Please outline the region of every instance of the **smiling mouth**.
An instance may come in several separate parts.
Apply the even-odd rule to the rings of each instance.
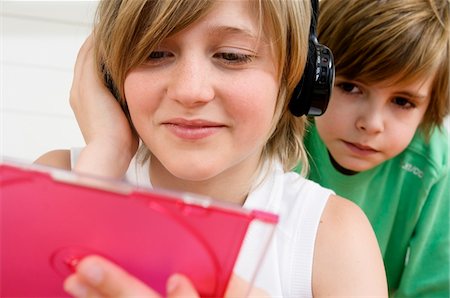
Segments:
[[[223,129],[225,125],[220,124],[207,121],[201,121],[197,120],[195,121],[172,121],[166,122],[162,124],[164,126],[173,134],[179,138],[187,140],[197,140],[206,138],[211,136],[217,133]]]

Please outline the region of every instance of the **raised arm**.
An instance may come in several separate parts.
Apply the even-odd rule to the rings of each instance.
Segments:
[[[91,35],[86,39],[79,52],[76,62],[72,86],[70,93],[70,103],[73,110],[86,143],[86,147],[82,151],[76,164],[74,170],[81,172],[87,172],[113,178],[118,178],[122,177],[136,151],[138,144],[137,138],[133,136],[132,131],[127,119],[120,106],[111,93],[97,74],[93,50],[93,36]]]

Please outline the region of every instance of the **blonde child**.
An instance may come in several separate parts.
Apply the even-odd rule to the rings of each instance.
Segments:
[[[290,171],[300,159],[306,162],[302,141],[305,119],[295,117],[289,112],[288,103],[295,87],[301,79],[307,56],[311,4],[306,1],[193,1],[162,1],[105,1],[100,3],[99,18],[92,40],[88,40],[81,51],[76,68],[72,99],[80,96],[86,101],[77,116],[88,145],[80,152],[74,149],[52,151],[39,158],[37,162],[112,177],[120,177],[137,184],[206,195],[216,199],[241,205],[245,208],[257,208],[280,214],[280,222],[255,284],[256,288],[273,297],[348,296],[368,295],[385,297],[387,290],[382,261],[373,231],[361,210],[352,203],[335,195],[330,191]],[[92,255],[81,261],[77,271],[65,281],[65,289],[76,297],[158,296],[151,289],[107,260]],[[176,275],[169,280],[168,296],[197,295],[186,279]],[[109,84],[122,108],[114,100],[99,78]],[[233,281],[229,296],[242,296]],[[258,235],[251,235],[250,244],[257,243]],[[96,77],[93,62],[102,74]],[[136,154],[138,139],[142,146]]]

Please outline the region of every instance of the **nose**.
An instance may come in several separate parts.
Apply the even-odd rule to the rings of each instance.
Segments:
[[[355,125],[357,129],[364,132],[368,134],[377,134],[383,131],[384,129],[383,110],[382,112],[381,107],[369,106],[365,106],[356,119]]]
[[[211,66],[208,62],[206,58],[190,56],[188,57],[180,58],[176,63],[171,74],[172,77],[167,88],[167,96],[171,99],[187,107],[195,107],[206,103],[214,99],[215,95],[212,80]]]

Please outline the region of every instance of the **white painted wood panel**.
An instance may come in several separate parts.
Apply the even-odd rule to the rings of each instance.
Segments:
[[[79,48],[90,32],[97,2],[93,1],[13,1],[0,1],[1,12],[0,16],[1,42],[0,62],[1,70],[1,103],[0,108],[1,124],[0,155],[31,161],[45,152],[54,149],[83,145],[84,143],[69,105],[69,94],[73,73],[73,68]]]
[[[35,159],[46,151],[57,148],[67,148],[84,144],[68,102],[73,67],[79,47],[90,32],[98,1],[40,1],[0,0],[0,48],[0,117],[0,154],[30,161]],[[446,127],[450,129],[450,119],[446,119]]]

